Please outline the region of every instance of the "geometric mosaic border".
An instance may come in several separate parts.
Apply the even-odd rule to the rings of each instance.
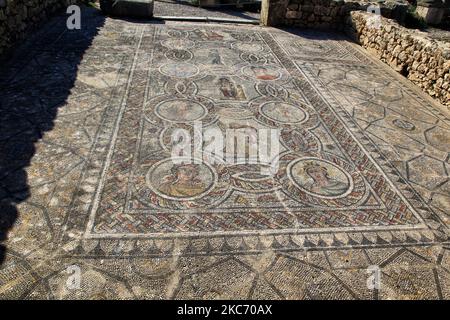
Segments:
[[[83,231],[92,227],[92,221],[87,225],[87,212],[94,210],[98,203],[92,203],[92,193],[86,192],[97,184],[91,178],[98,177],[109,165],[95,162],[89,164],[84,172],[80,188],[81,192],[77,195],[67,219],[66,230],[60,240],[64,250],[72,255],[92,256],[115,256],[119,255],[148,256],[175,254],[192,255],[229,253],[230,252],[251,253],[269,250],[319,250],[332,248],[379,247],[406,245],[430,244],[448,240],[445,231],[445,227],[434,212],[430,209],[399,173],[379,151],[353,120],[332,96],[326,94],[326,88],[320,87],[320,83],[314,83],[310,74],[302,72],[286,54],[271,35],[265,31],[259,33],[272,50],[285,68],[295,80],[296,85],[303,94],[305,100],[310,102],[318,110],[332,111],[350,129],[349,133],[378,165],[382,165],[388,181],[392,181],[404,200],[412,206],[421,218],[423,223],[419,225],[403,227],[396,226],[392,227],[344,228],[315,230],[289,230],[285,232],[241,232],[235,235],[227,233],[214,233],[185,236],[181,234],[174,238],[143,236],[139,237],[119,235],[115,237],[111,235],[98,237],[92,235],[86,236]],[[124,63],[119,76],[131,78],[128,87],[112,94],[123,99],[111,99],[111,101],[119,101],[121,105],[111,106],[106,111],[104,119],[90,154],[105,154],[105,159],[111,139],[117,132],[113,131],[116,124],[116,118],[120,119],[125,106],[133,113],[133,105],[130,101],[143,99],[148,76],[146,66],[156,33],[151,33],[143,27],[134,57],[124,57]],[[114,113],[119,110],[119,114]]]

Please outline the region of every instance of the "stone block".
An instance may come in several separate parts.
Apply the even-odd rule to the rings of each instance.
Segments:
[[[100,6],[103,12],[108,15],[126,17],[132,17],[151,18],[153,15],[153,10],[154,4],[153,0],[100,0]]]
[[[424,18],[425,22],[430,25],[436,25],[440,24],[443,18],[446,11],[446,9],[442,6],[437,6],[435,7],[431,5],[421,5],[420,2],[417,6],[416,10],[417,14],[423,18]]]

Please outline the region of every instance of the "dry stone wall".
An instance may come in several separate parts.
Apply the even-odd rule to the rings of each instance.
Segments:
[[[406,29],[391,19],[382,18],[380,28],[373,28],[369,22],[371,15],[365,12],[352,11],[347,20],[347,33],[369,51],[376,55],[379,59],[391,66],[391,67],[405,76],[420,87],[432,97],[438,100],[446,106],[450,106],[450,42],[446,41],[441,41],[431,38],[424,32],[417,30]]]
[[[279,6],[278,10],[282,11],[277,16],[285,17],[282,22],[277,25],[283,25],[323,29],[333,29],[342,30],[347,17],[351,11],[360,10],[366,11],[370,5],[375,4],[379,5],[381,15],[389,18],[393,18],[399,21],[403,21],[407,10],[407,4],[399,1],[381,1],[377,2],[344,0],[288,0],[287,6],[283,7]]]

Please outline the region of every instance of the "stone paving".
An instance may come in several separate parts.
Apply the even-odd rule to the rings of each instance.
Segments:
[[[243,8],[236,8],[228,6],[224,6],[211,8],[207,8],[190,5],[180,2],[168,0],[163,0],[154,2],[154,16],[165,16],[188,17],[208,17],[232,19],[237,19],[260,20],[260,15],[257,9],[258,5],[256,4],[248,5]]]
[[[147,23],[105,18],[94,9],[83,10],[83,28],[79,31],[66,31],[64,17],[55,18],[26,42],[0,72],[0,195],[2,251],[0,271],[0,298],[39,299],[159,299],[171,298],[300,299],[450,299],[449,186],[450,121],[448,111],[340,34],[266,28],[256,26],[180,23]],[[279,170],[272,176],[260,175],[261,164],[200,163],[175,165],[170,161],[171,133],[181,127],[194,135],[196,122],[224,133],[227,129],[280,129]],[[381,287],[368,289],[368,277],[379,268]],[[71,275],[80,270],[81,287],[73,286]]]

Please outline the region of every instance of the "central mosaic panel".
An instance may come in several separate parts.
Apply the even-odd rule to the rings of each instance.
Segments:
[[[120,106],[110,110],[109,119],[100,133],[109,141],[97,151],[104,154],[104,161],[98,176],[86,174],[85,181],[95,184],[95,190],[86,205],[88,216],[84,231],[85,237],[168,237],[234,234],[270,234],[323,232],[337,230],[390,230],[423,228],[422,219],[395,183],[391,181],[385,171],[391,169],[387,163],[373,158],[367,150],[367,141],[362,142],[332,108],[314,92],[314,88],[269,33],[228,30],[151,28],[142,33],[130,73],[127,92]],[[279,129],[279,170],[272,176],[261,175],[261,164],[198,163],[174,164],[171,159],[173,130],[181,128],[195,135],[195,122],[202,122],[202,130],[214,129],[226,134],[227,129],[245,129],[251,132],[263,129]],[[340,48],[338,53],[348,58],[351,54]]]

